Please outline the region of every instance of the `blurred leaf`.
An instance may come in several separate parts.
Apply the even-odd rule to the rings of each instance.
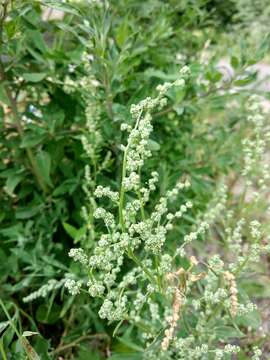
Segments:
[[[117,43],[120,48],[123,46],[127,39],[129,35],[129,32],[128,23],[127,19],[124,19],[121,23],[121,25],[117,28],[116,33],[116,39]]]
[[[29,341],[24,337],[22,337],[21,340],[23,346],[27,355],[30,360],[41,360],[40,358],[34,349],[31,345]]]
[[[46,184],[52,187],[53,187],[53,185],[50,177],[51,165],[51,157],[49,153],[45,151],[41,151],[37,154],[36,159],[37,165],[39,172]]]
[[[22,174],[16,174],[9,176],[7,179],[5,187],[7,192],[9,195],[13,195],[13,193],[17,185],[24,179],[24,175]]]
[[[39,204],[41,205],[34,206],[30,207],[32,206],[21,207],[16,210],[16,214],[15,215],[17,219],[26,219],[30,218],[34,216],[40,212],[44,206],[43,204]]]
[[[26,35],[28,40],[31,45],[33,44],[43,55],[44,56],[48,50],[47,47],[46,42],[45,42],[42,34],[37,30],[28,30]]]
[[[259,328],[261,324],[262,320],[261,321],[261,316],[258,310],[254,310],[254,311],[248,313],[242,316],[238,316],[237,319],[237,324],[241,326],[250,327],[255,330]]]
[[[39,322],[47,324],[54,324],[60,317],[61,308],[59,305],[55,304],[54,303],[50,309],[46,304],[41,304],[38,308],[36,313],[36,317]]]
[[[232,56],[231,59],[231,64],[232,66],[235,70],[238,69],[239,65],[239,60],[236,56]]]
[[[21,143],[21,148],[24,148],[29,147],[27,148],[33,147],[41,143],[45,138],[44,134],[30,133],[25,133]]]
[[[148,142],[149,149],[152,151],[156,151],[160,150],[160,145],[155,141],[151,139],[149,139]]]
[[[40,2],[45,6],[47,6],[55,9],[60,10],[66,13],[79,16],[80,14],[77,8],[74,8],[76,7],[71,5],[73,4],[63,3],[64,2],[59,3],[59,1],[51,0],[44,0]]]
[[[22,335],[22,336],[27,337],[35,335],[39,335],[39,333],[37,332],[28,331],[24,331]]]
[[[4,88],[3,84],[0,84],[0,101],[4,103],[5,104],[9,104],[9,100],[6,94],[5,88]]]
[[[224,326],[215,327],[214,332],[215,333],[218,340],[227,340],[231,338],[240,338],[244,336],[244,334],[233,327],[224,325]]]
[[[9,325],[9,321],[3,321],[5,322],[0,322],[0,335]]]
[[[33,82],[39,82],[45,78],[47,74],[45,73],[23,73],[22,76],[26,81]]]
[[[73,226],[65,222],[63,222],[63,226],[66,231],[68,234],[75,242],[76,243],[85,235],[86,231],[86,226],[80,227],[82,228],[77,229]]]
[[[142,354],[138,353],[116,353],[107,359],[110,360],[142,360]]]

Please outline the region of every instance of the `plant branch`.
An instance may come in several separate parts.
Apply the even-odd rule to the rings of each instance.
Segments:
[[[54,350],[53,353],[53,354],[57,354],[62,352],[72,347],[74,347],[78,345],[81,342],[85,340],[100,339],[107,339],[108,341],[108,335],[106,334],[102,334],[103,333],[99,334],[89,335],[84,335],[82,336],[70,343],[59,347]]]

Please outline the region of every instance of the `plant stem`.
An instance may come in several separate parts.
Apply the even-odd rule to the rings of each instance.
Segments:
[[[22,125],[20,116],[18,111],[16,102],[8,86],[4,85],[3,86],[6,94],[9,101],[10,108],[12,112],[13,116],[20,138],[22,139],[24,134],[24,130]],[[46,184],[44,183],[43,179],[38,170],[38,169],[35,157],[32,151],[29,147],[26,147],[26,153],[29,160],[31,166],[31,170],[37,181],[40,187],[44,193],[47,193],[48,191]],[[5,73],[2,61],[0,60],[0,70],[1,80],[4,81],[6,80],[5,75]]]
[[[124,153],[122,169],[121,181],[121,185],[119,199],[119,219],[122,231],[123,233],[125,229],[123,213],[124,199],[124,195],[125,191],[124,189],[123,182],[126,176],[126,166],[127,152],[127,148],[126,148]]]
[[[128,250],[128,256],[143,270],[149,279],[151,283],[157,284],[156,283],[156,281],[154,277],[149,271],[142,263],[140,259],[138,259],[130,247]]]
[[[18,330],[14,324],[2,300],[0,298],[0,304],[5,314],[9,321],[10,326],[11,326],[18,338],[29,360],[41,360],[40,358],[32,346],[31,346],[26,337],[20,335],[19,331]]]
[[[125,190],[123,184],[123,182],[126,176],[126,170],[127,160],[127,156],[130,145],[130,141],[128,141],[127,145],[124,152],[122,167],[121,182],[119,194],[119,219],[122,231],[123,233],[125,229],[125,228],[123,212],[124,206],[124,196]],[[141,111],[136,121],[136,123],[134,129],[135,130],[136,130],[139,124],[140,119],[142,114],[142,111]]]
[[[0,304],[6,316],[9,321],[10,325],[20,340],[21,337],[17,329],[12,320],[12,319],[9,314],[2,300],[0,298]]]
[[[3,87],[8,98],[11,111],[12,111],[19,135],[22,140],[24,132],[17,106],[15,98],[12,95],[12,93],[8,85],[4,84],[6,80],[6,76],[3,62],[0,56],[0,71],[1,81],[3,82]],[[43,180],[42,176],[39,173],[38,169],[34,155],[32,151],[29,147],[26,147],[26,153],[30,163],[32,172],[34,176],[35,176],[40,187],[45,194],[48,190],[47,187]],[[5,19],[7,16],[7,8],[10,0],[6,0],[2,5],[3,8],[0,20],[0,54],[4,53],[3,52],[3,28]]]
[[[86,335],[82,336],[70,343],[66,345],[61,346],[55,349],[53,352],[55,354],[63,352],[63,351],[76,346],[81,342],[85,340],[98,339],[107,339],[108,341],[108,335],[106,334],[95,334],[93,335]]]
[[[7,360],[7,358],[4,348],[3,344],[3,340],[1,338],[0,343],[0,352],[2,356],[3,360]]]

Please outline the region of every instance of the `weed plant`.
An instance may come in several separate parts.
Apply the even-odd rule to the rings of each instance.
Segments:
[[[2,0],[0,14],[0,139],[1,156],[0,173],[1,191],[0,306],[0,356],[4,359],[94,359],[232,359],[267,359],[269,354],[264,306],[269,299],[268,262],[269,207],[268,198],[269,172],[267,161],[269,134],[268,114],[265,110],[268,96],[253,85],[257,75],[250,66],[268,55],[268,37],[263,38],[266,11],[260,35],[243,39],[257,10],[249,5],[246,13],[241,1],[228,1],[230,7],[214,0],[192,1],[125,0],[111,1],[18,1]],[[223,57],[228,58],[234,73],[226,77],[218,64]]]

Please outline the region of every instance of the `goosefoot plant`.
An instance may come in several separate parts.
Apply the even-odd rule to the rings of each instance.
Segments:
[[[96,225],[94,234],[96,242],[92,247],[71,249],[69,255],[76,262],[80,263],[83,277],[78,279],[75,275],[70,275],[65,284],[71,294],[75,295],[86,289],[91,297],[100,299],[99,317],[111,323],[118,322],[113,334],[132,323],[139,331],[134,330],[138,345],[142,350],[141,358],[150,359],[229,359],[240,351],[240,346],[225,341],[231,337],[221,333],[221,329],[234,330],[232,337],[240,338],[245,335],[238,325],[238,319],[256,310],[256,305],[239,295],[237,280],[251,262],[258,261],[262,252],[269,250],[269,246],[262,242],[263,235],[259,221],[241,220],[234,222],[232,210],[224,218],[224,232],[227,236],[226,241],[234,252],[235,257],[230,257],[226,264],[220,255],[194,256],[188,246],[192,242],[206,236],[209,228],[221,214],[227,211],[228,188],[220,183],[217,192],[205,213],[199,217],[191,232],[178,241],[173,254],[168,249],[166,242],[168,233],[192,207],[192,201],[187,201],[179,205],[177,211],[170,211],[171,204],[179,202],[179,195],[191,186],[187,178],[180,178],[174,188],[169,190],[151,207],[150,194],[156,190],[158,179],[158,172],[152,172],[150,178],[145,182],[142,173],[142,167],[151,154],[149,147],[149,140],[153,129],[151,113],[156,109],[160,110],[167,102],[166,94],[172,87],[185,87],[189,77],[190,69],[186,66],[180,70],[180,78],[172,83],[166,83],[157,87],[158,95],[154,98],[149,97],[135,105],[131,106],[130,112],[134,123],[133,127],[126,123],[122,124],[121,130],[129,132],[126,145],[121,145],[123,156],[120,190],[116,191],[107,186],[98,185],[92,194],[88,193],[91,203],[89,215],[84,207],[84,218],[94,216]],[[247,176],[253,159],[251,146],[245,148],[245,168],[242,175]],[[254,122],[258,117],[258,111],[262,122],[262,116],[257,98],[252,98],[250,107]],[[87,166],[86,179],[91,190],[93,183]],[[259,359],[261,351],[255,347],[252,359]],[[243,228],[249,241],[242,247]],[[106,204],[106,208],[99,206],[102,201]],[[94,229],[89,229],[92,240]],[[257,126],[256,140],[260,130]],[[246,141],[244,147],[251,143]]]

